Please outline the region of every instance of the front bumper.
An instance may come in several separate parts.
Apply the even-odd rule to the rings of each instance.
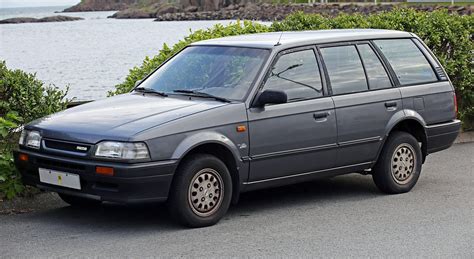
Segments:
[[[113,162],[106,162],[57,156],[26,150],[19,150],[14,152],[15,164],[18,169],[21,173],[24,184],[37,187],[41,189],[83,197],[106,201],[125,203],[129,203],[155,201],[163,201],[167,199],[172,179],[177,163],[175,160],[152,162],[129,164]],[[81,186],[81,190],[76,190],[58,186],[42,183],[39,178],[38,168],[43,168],[76,174],[80,176]],[[96,166],[111,167],[114,169],[114,176],[106,176],[96,174]],[[28,155],[28,161],[19,161],[19,154],[24,154]]]
[[[461,120],[454,120],[446,123],[437,124],[426,126],[427,140],[427,149],[428,153],[432,153],[443,150],[449,148],[453,144],[459,133],[461,128]]]

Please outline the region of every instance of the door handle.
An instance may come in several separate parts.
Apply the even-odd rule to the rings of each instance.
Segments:
[[[331,114],[328,112],[316,112],[318,113],[314,113],[313,116],[315,120],[321,120],[326,118]]]
[[[385,102],[385,107],[389,108],[393,107],[397,107],[397,102],[393,101],[389,102]]]

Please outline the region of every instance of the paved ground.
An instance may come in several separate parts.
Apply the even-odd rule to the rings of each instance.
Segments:
[[[184,229],[174,225],[162,206],[127,207],[110,205],[96,211],[77,210],[60,203],[39,211],[18,215],[0,215],[0,257],[81,257],[94,256],[117,257],[169,256],[202,257],[240,256],[315,257],[411,257],[415,256],[430,257],[474,257],[474,143],[468,144],[458,144],[446,151],[432,155],[428,159],[418,184],[410,193],[390,196],[379,193],[373,183],[370,176],[350,175],[287,187],[256,192],[244,195],[240,203],[232,208],[227,217],[215,226],[202,229]]]

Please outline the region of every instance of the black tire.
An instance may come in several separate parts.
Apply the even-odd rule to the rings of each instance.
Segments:
[[[188,227],[204,227],[216,224],[226,213],[231,203],[232,189],[232,181],[231,176],[227,167],[221,160],[214,156],[206,154],[196,154],[182,162],[177,171],[171,188],[168,201],[168,205],[171,215],[180,223]]]
[[[373,179],[377,187],[383,192],[390,194],[404,193],[410,191],[415,185],[421,173],[422,163],[423,158],[420,146],[416,138],[409,133],[396,131],[390,134],[384,146],[377,162],[374,168]]]
[[[82,207],[87,208],[99,206],[101,203],[101,201],[97,200],[90,199],[74,196],[61,193],[58,193],[59,197],[65,202],[74,207]]]

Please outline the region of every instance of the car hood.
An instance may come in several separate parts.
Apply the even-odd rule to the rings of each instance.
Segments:
[[[32,122],[25,127],[31,129],[39,130],[44,138],[49,138],[88,143],[96,143],[102,140],[119,140],[126,141],[131,139],[135,135],[143,131],[172,121],[181,118],[194,114],[219,107],[228,104],[220,102],[198,98],[193,99],[173,97],[161,97],[154,95],[131,93],[117,96],[81,105],[43,118]]]

